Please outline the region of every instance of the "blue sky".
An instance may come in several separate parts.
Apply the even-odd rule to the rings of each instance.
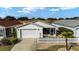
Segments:
[[[19,17],[25,16],[31,18],[35,17],[38,18],[39,17],[43,18],[47,18],[51,17],[55,18],[64,17],[62,18],[68,17],[72,17],[79,16],[79,8],[77,7],[10,7],[4,8],[6,7],[0,7],[0,17],[11,16],[15,16],[16,18]]]

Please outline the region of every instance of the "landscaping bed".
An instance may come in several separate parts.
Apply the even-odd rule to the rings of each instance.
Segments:
[[[0,40],[0,51],[10,51],[13,47],[15,44],[19,42],[19,40],[13,37],[8,37],[10,38],[4,38]]]
[[[76,51],[79,51],[79,46],[73,46],[72,49]]]
[[[52,46],[51,46],[46,49],[37,49],[37,51],[58,51],[58,49],[67,47],[64,45],[54,45]],[[77,46],[71,46],[73,47],[69,50],[79,51],[79,45],[75,45]]]
[[[51,46],[46,49],[37,49],[37,51],[56,51],[60,48],[66,47],[63,45],[54,45],[52,46]]]

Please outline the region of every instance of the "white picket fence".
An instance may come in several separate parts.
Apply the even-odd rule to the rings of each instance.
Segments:
[[[38,39],[37,42],[65,42],[66,39],[64,38],[40,38],[42,39]],[[79,42],[79,38],[67,38],[68,40],[68,42],[76,42],[74,43]]]

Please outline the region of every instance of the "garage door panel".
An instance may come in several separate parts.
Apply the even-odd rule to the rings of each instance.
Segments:
[[[39,31],[37,30],[32,30],[34,29],[30,30],[23,30],[21,31],[22,35],[22,38],[39,38],[40,36]]]

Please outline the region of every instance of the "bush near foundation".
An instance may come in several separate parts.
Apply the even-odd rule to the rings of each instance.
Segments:
[[[16,44],[18,41],[19,40],[15,38],[11,38],[9,39],[11,43],[12,44]]]
[[[0,41],[2,44],[3,45],[13,45],[17,43],[18,41],[18,39],[14,38],[4,38]]]
[[[9,39],[6,39],[5,38],[1,39],[2,46],[3,45],[11,45],[11,43]]]

